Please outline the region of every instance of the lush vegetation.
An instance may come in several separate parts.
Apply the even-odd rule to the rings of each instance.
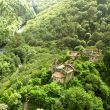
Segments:
[[[23,22],[27,19],[29,19],[33,17],[34,16],[32,10],[30,10],[30,8],[27,4],[25,0],[23,1],[24,0],[19,1],[21,0],[15,0],[13,3],[13,0],[0,0],[0,47],[4,46],[10,38],[10,37],[14,36],[15,33],[22,23]]]
[[[36,13],[40,12],[44,10],[50,6],[54,4],[58,1],[60,0],[33,0],[34,8],[35,6],[35,11]],[[30,0],[30,1],[31,1],[32,0]]]
[[[47,0],[49,2],[46,5],[41,2],[34,1],[36,4],[34,8],[34,11],[37,10],[37,14],[35,18],[33,18],[34,14],[33,10],[29,6],[29,2],[26,1],[17,3],[17,0],[13,3],[12,0],[1,0],[0,5],[0,21],[0,45],[1,47],[5,46],[3,50],[0,55],[0,110],[22,110],[24,106],[27,103],[29,110],[35,110],[39,109],[50,110],[110,110],[110,1],[108,0],[61,0],[57,1]],[[61,84],[51,81],[52,72],[51,70],[54,60],[57,59],[59,64],[62,64],[71,58],[68,57],[68,51],[72,51],[76,50],[82,52],[83,49],[88,48],[97,48],[102,50],[102,55],[98,62],[89,61],[89,59],[81,55],[77,60],[71,62],[75,69],[74,77],[66,84]],[[24,20],[29,20],[26,25],[24,31],[20,34],[14,33],[16,30]],[[40,12],[38,10],[45,10]],[[38,7],[42,6],[42,8]]]

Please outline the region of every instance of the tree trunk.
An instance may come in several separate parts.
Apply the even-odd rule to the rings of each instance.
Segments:
[[[24,102],[24,105],[23,110],[29,110],[28,106],[28,102]]]

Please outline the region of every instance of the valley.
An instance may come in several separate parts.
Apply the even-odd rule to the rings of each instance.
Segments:
[[[0,0],[0,110],[110,110],[110,0]]]

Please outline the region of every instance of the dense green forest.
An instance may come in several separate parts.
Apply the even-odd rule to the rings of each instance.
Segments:
[[[110,0],[0,0],[0,110],[110,110]],[[53,79],[54,72],[59,72],[60,75],[64,75],[61,70],[59,71],[55,69],[57,64],[59,67],[67,65],[71,65],[73,70],[72,75],[67,82],[61,83],[61,79]],[[21,30],[24,25],[22,32],[18,33],[17,32],[20,28]]]
[[[32,6],[37,14],[38,13],[41,11],[42,11],[50,6],[54,4],[58,1],[60,0],[26,0],[30,3],[28,4],[32,4],[29,6]]]

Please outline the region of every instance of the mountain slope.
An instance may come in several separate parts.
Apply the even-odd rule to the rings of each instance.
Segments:
[[[29,19],[33,17],[34,16],[32,11],[29,8],[29,7],[25,1],[25,0],[24,1],[20,0],[22,1],[14,0],[15,1],[11,0],[0,0],[0,14],[1,12],[0,21],[0,46],[4,46],[6,44],[10,37],[14,35],[16,31],[25,20],[25,19]]]
[[[8,26],[11,24],[13,25],[13,23],[15,19],[16,21],[18,21],[18,22],[21,21],[22,22],[23,20],[25,20],[25,19],[29,19],[30,17],[33,17],[33,13],[32,10],[30,10],[29,6],[28,6],[28,3],[25,0],[24,1],[20,1],[20,0],[19,1],[18,0],[16,0],[13,2],[13,0],[0,0],[0,3],[1,3],[1,10],[0,11],[1,11],[1,17],[4,18],[5,22],[7,20],[8,23],[3,23],[6,24]],[[8,22],[8,20],[12,21],[12,22]],[[7,17],[9,17],[8,19]],[[10,24],[7,24],[10,23]],[[11,18],[13,18],[11,19]],[[3,21],[3,20],[1,19]],[[13,15],[12,14],[13,14]]]
[[[4,53],[0,54],[0,107],[6,107],[10,110],[21,110],[26,107],[30,110],[44,109],[45,110],[86,110],[110,110],[110,61],[110,51],[104,52],[98,62],[94,62],[90,60],[88,56],[81,55],[84,49],[89,49],[88,54],[92,48],[95,48],[97,51],[96,47],[85,48],[88,46],[96,46],[104,51],[110,46],[109,17],[110,16],[109,9],[110,4],[109,0],[62,0],[37,15],[35,19],[30,20],[25,27],[26,27],[22,34],[17,34],[12,38],[8,42],[5,48],[6,50]],[[69,64],[75,68],[73,74],[74,74],[72,78],[68,83],[60,84],[52,81],[51,76],[52,76],[54,67],[58,66],[64,64]],[[67,54],[72,52],[77,49],[79,57],[76,59],[72,58]]]
[[[10,35],[13,35],[13,33],[17,28],[18,24],[19,26],[20,20],[18,18],[18,17],[14,12],[14,11],[10,5],[9,6],[7,2],[3,0],[4,1],[0,0],[0,14],[1,12],[0,21],[0,46],[4,45],[6,42],[6,38],[9,38]]]
[[[19,28],[23,25],[21,24],[25,24],[26,21],[35,17],[37,13],[43,10],[49,6],[52,4],[50,3],[54,3],[52,1],[47,4],[47,6],[45,3],[45,8],[43,4],[43,6],[40,6],[42,2],[44,1],[35,1],[35,3],[34,5],[33,2],[28,0],[0,0],[0,7],[1,5],[0,11],[1,15],[0,19],[1,23],[0,24],[2,28],[0,29],[2,33],[1,32],[0,40],[1,38],[0,46],[4,46],[7,42],[7,39],[9,39],[9,36],[13,36],[17,30]],[[4,32],[4,30],[6,34],[7,33],[6,35],[2,35]],[[39,9],[39,7],[40,7],[43,9]],[[35,4],[38,4],[37,7]],[[43,0],[46,2],[48,1]],[[35,9],[36,7],[36,11]]]
[[[21,18],[23,20],[21,21],[26,20],[27,20],[34,17],[35,16],[33,10],[31,10],[31,9],[28,2],[25,0],[13,0],[15,1],[11,0],[6,0],[6,1],[8,4],[9,5],[12,7],[17,16]]]
[[[59,47],[65,47],[74,48],[79,45],[85,46],[90,45],[88,46],[95,45],[100,42],[99,41],[103,43],[105,42],[103,38],[105,38],[109,35],[106,34],[109,33],[109,19],[110,15],[109,10],[109,1],[105,1],[107,2],[104,4],[98,4],[98,2],[96,0],[92,1],[83,1],[85,0],[79,1],[72,0],[66,1],[64,0],[44,11],[38,15],[35,19],[28,22],[27,26],[23,35],[35,37],[33,38],[37,39],[42,40],[46,42],[51,41],[55,41],[56,43],[56,45],[62,45]],[[65,42],[67,39],[72,41],[75,42],[75,45],[71,44],[71,42]],[[98,36],[95,38],[93,37]],[[85,40],[86,42],[83,41]]]
[[[60,0],[27,0],[27,1],[29,4],[31,8],[33,8],[36,13],[36,14],[44,10],[50,6],[58,2]]]

